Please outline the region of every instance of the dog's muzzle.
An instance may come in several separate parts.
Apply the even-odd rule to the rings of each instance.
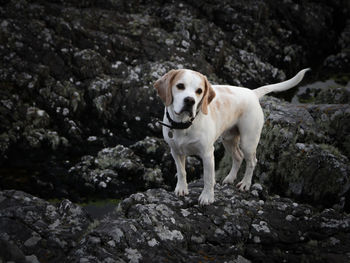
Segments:
[[[180,113],[187,112],[191,118],[192,116],[193,118],[193,107],[195,103],[195,99],[192,97],[185,97],[184,100],[184,104],[183,108],[182,108]]]

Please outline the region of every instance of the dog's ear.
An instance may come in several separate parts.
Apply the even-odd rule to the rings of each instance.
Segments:
[[[154,88],[157,90],[158,94],[165,105],[166,106],[167,106],[171,105],[173,100],[172,93],[172,89],[171,85],[172,81],[175,77],[178,72],[178,70],[170,70],[169,72],[164,75],[154,83]]]
[[[207,115],[208,113],[208,106],[214,98],[215,98],[216,94],[214,90],[209,82],[205,76],[203,76],[204,80],[204,86],[205,84],[203,100],[202,104],[201,109],[203,113],[203,114]]]

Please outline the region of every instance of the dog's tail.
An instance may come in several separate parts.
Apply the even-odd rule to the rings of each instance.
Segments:
[[[294,77],[290,79],[280,83],[263,86],[254,90],[254,91],[259,99],[265,95],[271,92],[279,92],[287,90],[297,85],[303,78],[305,73],[310,70],[310,68],[306,68],[297,73]]]

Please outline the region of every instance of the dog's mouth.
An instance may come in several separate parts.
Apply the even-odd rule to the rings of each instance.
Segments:
[[[192,107],[183,107],[180,112],[181,113],[177,113],[175,112],[177,115],[186,114],[191,118],[193,117],[193,111]]]
[[[184,113],[188,115],[188,117],[191,117],[189,118],[193,117],[193,113],[190,111],[186,111],[188,110],[184,111],[182,110],[178,113],[175,111],[174,111],[177,116],[180,116]]]

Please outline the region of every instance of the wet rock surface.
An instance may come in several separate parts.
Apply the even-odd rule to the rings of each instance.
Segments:
[[[1,243],[10,250],[1,250],[1,256],[5,261],[28,262],[32,260],[55,262],[186,262],[190,261],[213,262],[316,262],[348,262],[350,257],[350,215],[341,215],[333,209],[317,210],[308,205],[299,204],[289,199],[276,196],[268,196],[261,185],[254,184],[250,193],[242,193],[231,187],[216,185],[215,190],[216,202],[212,205],[202,207],[198,205],[198,198],[202,189],[202,180],[189,184],[190,195],[183,198],[176,197],[173,192],[169,192],[163,189],[154,189],[134,194],[122,201],[114,212],[105,216],[101,221],[93,223],[82,209],[66,200],[55,205],[21,192],[11,191],[1,192],[0,201]]]

